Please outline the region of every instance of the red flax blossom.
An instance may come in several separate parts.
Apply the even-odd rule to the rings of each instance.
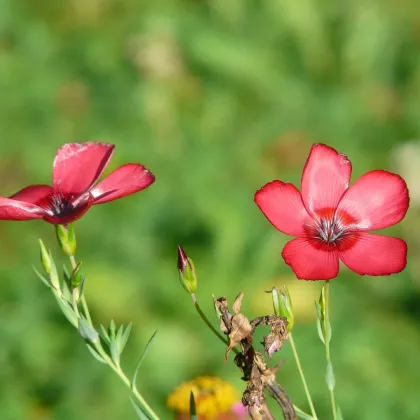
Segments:
[[[352,166],[346,156],[323,144],[315,144],[312,148],[304,168],[301,183],[301,193],[294,185],[276,180],[265,185],[255,195],[255,202],[267,218],[280,232],[297,237],[285,245],[282,255],[286,263],[291,266],[297,278],[308,280],[326,280],[334,278],[338,275],[340,259],[348,268],[361,275],[388,275],[402,271],[406,267],[407,245],[402,239],[373,234],[367,231],[389,227],[401,221],[407,212],[409,204],[409,197],[406,184],[400,176],[383,170],[374,170],[363,175],[349,188]]]
[[[0,197],[0,220],[14,220],[18,221],[36,219],[42,219],[52,224],[67,224],[80,218],[92,205],[105,203],[145,189],[153,183],[155,178],[149,171],[139,164],[130,163],[123,165],[115,170],[99,183],[95,185],[110,160],[114,150],[114,145],[96,142],[65,144],[58,150],[53,165],[53,186],[43,185],[30,185],[8,198]]]

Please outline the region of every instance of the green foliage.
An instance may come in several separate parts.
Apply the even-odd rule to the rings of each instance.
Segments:
[[[196,407],[194,395],[192,391],[191,390],[190,397],[190,416],[190,420],[197,420]]]
[[[75,225],[78,244],[77,258],[84,261],[85,291],[97,322],[106,325],[112,317],[119,326],[133,321],[133,332],[124,352],[126,372],[134,371],[140,349],[157,328],[161,345],[154,345],[140,371],[148,380],[137,385],[147,400],[164,419],[171,416],[163,404],[169,392],[181,382],[203,374],[217,375],[243,389],[238,368],[223,361],[225,349],[202,323],[178,281],[176,263],[178,242],[190,251],[200,275],[199,301],[208,315],[212,310],[211,294],[233,298],[242,290],[247,297],[244,310],[251,318],[271,311],[271,297],[263,292],[286,282],[294,305],[295,323],[293,333],[320,418],[330,418],[329,396],[325,384],[324,349],[316,334],[313,301],[319,295],[319,285],[295,280],[279,254],[287,238],[273,229],[253,203],[253,193],[266,182],[277,178],[298,184],[305,159],[312,142],[325,142],[351,157],[355,177],[375,167],[400,171],[408,166],[397,162],[397,149],[420,136],[420,41],[418,30],[420,11],[416,0],[321,2],[231,0],[145,2],[126,0],[74,0],[58,1],[3,0],[0,7],[0,176],[0,194],[6,196],[29,184],[50,183],[54,154],[62,143],[97,139],[117,144],[110,170],[127,161],[140,161],[157,176],[155,185],[137,195],[92,209]],[[124,385],[103,365],[95,362],[64,317],[46,287],[32,274],[31,264],[39,265],[38,237],[58,256],[53,227],[39,221],[24,223],[1,222],[0,345],[0,419],[134,419]],[[418,193],[412,188],[412,208],[404,222],[388,233],[408,239],[410,264],[404,273],[388,278],[362,278],[345,271],[331,283],[331,325],[334,330],[331,351],[337,385],[335,393],[345,419],[416,419],[420,411],[418,371],[420,278]],[[279,358],[287,361],[281,372],[281,383],[298,407],[308,408],[290,351],[286,345]]]

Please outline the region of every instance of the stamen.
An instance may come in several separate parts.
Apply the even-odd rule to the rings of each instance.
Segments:
[[[327,243],[331,245],[335,244],[346,234],[346,230],[339,216],[333,214],[332,217],[320,217],[315,223],[315,232],[314,238],[322,241]]]

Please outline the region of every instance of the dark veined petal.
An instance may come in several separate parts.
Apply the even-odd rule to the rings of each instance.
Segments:
[[[44,217],[47,213],[44,209],[34,204],[16,200],[10,198],[0,197],[0,220],[21,221],[36,219],[40,219]]]
[[[302,202],[301,195],[295,186],[281,181],[272,181],[256,192],[254,199],[255,202],[266,217],[278,230],[289,235],[298,236],[304,234],[304,224],[310,218]]]
[[[89,142],[85,143],[75,143],[63,145],[58,151],[53,164],[53,185],[56,192],[67,194],[81,194],[87,191],[98,179],[107,165],[112,155],[114,149],[114,145],[96,142]]]
[[[351,163],[344,154],[340,154],[334,149],[322,144],[313,145],[302,174],[301,189],[302,199],[305,206],[309,213],[313,214],[322,209],[327,208],[336,208],[343,194],[348,188],[350,180],[352,168]]]
[[[154,175],[143,166],[138,164],[129,163],[117,168],[102,181],[91,190],[91,193],[94,198],[94,204],[100,204],[118,199],[142,190],[151,185],[155,179]]]
[[[282,252],[284,260],[292,269],[298,279],[309,280],[328,280],[334,278],[338,275],[339,267],[339,259],[337,250],[324,244],[304,238],[296,238],[286,244]]]
[[[9,197],[10,198],[16,200],[34,204],[41,206],[52,194],[53,190],[50,186],[46,185],[31,185],[26,187]]]
[[[401,272],[405,268],[407,260],[407,245],[402,239],[373,234],[365,232],[360,232],[357,239],[352,246],[339,252],[340,258],[347,267],[358,274],[375,276],[388,275]]]
[[[398,175],[382,170],[375,170],[365,174],[356,181],[346,192],[339,203],[337,211],[343,210],[356,219],[356,228],[362,230],[371,230],[380,229],[394,225],[403,219],[409,207],[409,196],[407,186],[404,180]]]

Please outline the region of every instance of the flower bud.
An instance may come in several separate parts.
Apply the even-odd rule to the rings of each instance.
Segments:
[[[73,297],[76,302],[79,302],[83,294],[84,283],[85,281],[85,277],[81,268],[83,263],[79,262],[78,264],[72,272],[70,276],[70,285],[72,292]]]
[[[82,266],[82,262],[79,262],[75,268],[72,272],[70,278],[70,284],[72,289],[76,289],[77,288],[84,282],[85,278],[85,277],[81,268]]]
[[[192,261],[185,253],[181,246],[178,246],[178,264],[179,276],[181,284],[186,291],[190,294],[194,294],[197,289],[197,280],[194,265]]]
[[[325,289],[325,285],[324,285],[321,290],[320,296],[318,301],[320,309],[321,317],[323,319],[324,319],[326,310],[326,300]]]
[[[284,285],[279,289],[275,287],[271,290],[274,310],[276,316],[286,318],[288,322],[287,330],[290,332],[294,325],[294,315],[293,310],[292,303],[288,289],[286,285]]]
[[[327,344],[330,342],[332,333],[331,326],[329,321],[328,312],[328,297],[327,295],[328,285],[324,284],[321,290],[320,296],[316,306],[317,313],[318,319],[318,331],[320,335],[322,341]]]
[[[60,247],[65,255],[70,256],[74,256],[76,252],[76,246],[77,248],[75,233],[73,225],[69,224],[67,226],[61,225],[56,225],[56,231],[58,240]]]
[[[40,255],[41,263],[46,273],[49,274],[51,273],[51,261],[50,256],[42,240],[40,239],[39,238],[40,250]]]

